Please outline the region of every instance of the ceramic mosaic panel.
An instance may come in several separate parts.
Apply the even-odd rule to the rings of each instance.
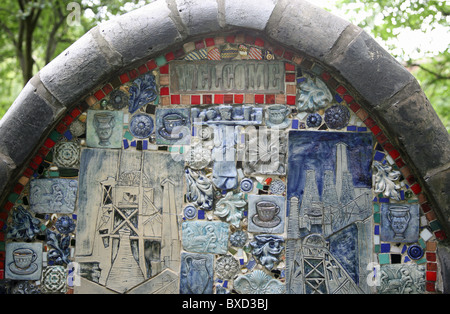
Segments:
[[[6,249],[12,244],[28,241],[27,245],[41,245],[43,277],[31,280],[29,285],[11,286],[11,290],[45,293],[65,293],[60,279],[70,274],[70,262],[79,262],[81,286],[75,280],[67,288],[67,293],[123,293],[138,294],[175,293],[308,293],[421,293],[434,291],[438,266],[436,259],[436,239],[442,238],[442,232],[424,195],[399,153],[370,116],[355,100],[349,91],[319,63],[247,34],[232,34],[185,43],[181,49],[157,57],[115,78],[87,98],[64,117],[33,158],[3,207],[7,214],[0,218],[0,223],[7,220]],[[47,183],[46,193],[35,193],[35,182],[59,182],[72,182],[63,192],[72,191],[77,198],[69,198],[71,204],[78,204],[70,211],[62,211],[57,192],[50,202],[51,184]],[[393,234],[392,221],[399,223],[400,215],[393,219],[386,214],[391,207],[409,207],[410,216],[403,240]],[[371,266],[381,266],[380,277],[368,282]],[[12,274],[7,268],[12,259],[6,253],[5,276]],[[244,69],[252,69],[247,78]]]

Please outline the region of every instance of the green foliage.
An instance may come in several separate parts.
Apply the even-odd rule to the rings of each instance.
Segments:
[[[450,54],[449,50],[450,44],[450,2],[445,0],[340,0],[336,3],[339,8],[345,9],[351,21],[370,33],[383,44],[389,52],[407,67],[420,83],[424,91],[446,128],[450,133],[450,105],[446,98],[448,97],[450,88]],[[438,29],[445,30],[439,41],[443,41],[444,48],[439,51],[433,50],[431,44],[427,47],[422,43],[418,42],[414,52],[409,52],[400,47],[398,39],[402,33],[416,31],[426,34]],[[426,37],[412,38],[410,41],[419,41]]]

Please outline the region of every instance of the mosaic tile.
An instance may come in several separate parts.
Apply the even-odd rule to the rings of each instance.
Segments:
[[[228,236],[229,228],[227,223],[214,221],[208,222],[199,221],[195,222],[182,222],[182,240],[183,248],[188,251],[198,253],[211,253],[224,254],[227,252]]]
[[[190,144],[190,133],[191,135],[190,126],[191,125],[190,118],[190,109],[157,109],[156,114],[155,132],[156,132],[156,144],[172,145],[176,144],[179,145]]]
[[[214,271],[213,264],[213,254],[208,254],[182,253],[181,257],[180,284],[180,294],[212,294],[213,290],[213,275]]]
[[[89,110],[86,123],[86,133],[87,144],[89,147],[106,148],[121,148],[122,138],[123,112],[119,111],[90,110]]]
[[[42,256],[43,248],[41,243],[10,242],[6,246],[5,271],[5,276],[7,279],[24,280],[40,280],[42,271]]]
[[[36,179],[30,181],[30,210],[36,213],[72,213],[75,209],[75,204],[77,196],[78,184],[77,180],[65,179]]]
[[[248,229],[250,232],[273,233],[283,233],[285,224],[285,199],[283,196],[267,195],[248,195],[248,216],[249,214]]]
[[[419,236],[419,208],[418,204],[381,204],[381,240],[384,241],[407,243],[413,243],[417,241]]]

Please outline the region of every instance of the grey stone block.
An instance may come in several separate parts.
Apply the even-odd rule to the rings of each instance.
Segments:
[[[349,45],[343,52],[333,60],[328,60],[330,65],[334,67],[345,80],[367,101],[368,105],[375,107],[383,103],[389,99],[414,79],[412,75],[385,50],[369,35],[362,31]]]
[[[196,35],[220,30],[219,19],[218,4],[216,0],[176,0],[177,10],[182,22],[186,28],[189,35]]]
[[[446,164],[450,163],[450,136],[426,97],[422,91],[418,91],[410,93],[414,88],[414,84],[410,84],[407,88],[394,97],[394,100],[389,107],[386,106],[374,108],[373,114],[381,118],[383,127],[386,129],[386,133],[394,144],[402,147],[409,157],[421,177],[425,177],[432,170]]]
[[[264,30],[275,7],[277,0],[248,0],[244,1],[240,0],[225,0],[224,8],[225,12],[225,22],[227,26],[247,28],[260,31]]]
[[[14,164],[8,157],[1,155],[0,156],[0,191],[3,191],[7,186],[9,181],[10,181],[12,174],[15,169],[15,165]]]
[[[267,25],[266,32],[271,38],[296,49],[302,50],[311,56],[320,60],[330,51],[341,34],[350,24],[350,23],[320,8],[313,5],[306,1],[299,1],[279,0]]]
[[[426,182],[428,190],[431,194],[436,203],[439,208],[439,212],[437,213],[440,219],[441,225],[445,223],[445,226],[442,226],[448,235],[450,231],[450,172],[450,164],[448,169],[441,170],[437,171],[434,175],[426,178]]]
[[[10,158],[16,164],[18,168],[27,160],[38,146],[43,136],[50,130],[57,118],[59,118],[62,111],[50,105],[36,93],[37,89],[29,82],[21,92],[16,100],[0,122],[0,153]]]
[[[165,1],[156,1],[139,9],[123,15],[106,22],[99,25],[99,29],[101,34],[112,48],[122,55],[124,65],[128,65],[134,62],[142,61],[149,56],[158,53],[183,39],[177,28],[176,24],[172,18],[171,11]]]
[[[58,56],[40,71],[40,77],[42,82],[49,92],[60,102],[67,107],[78,101],[90,92],[100,84],[115,70],[122,64],[118,57],[110,58],[109,49],[100,47],[94,35],[96,28],[83,36],[71,46]]]

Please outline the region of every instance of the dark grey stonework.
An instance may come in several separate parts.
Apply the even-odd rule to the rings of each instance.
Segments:
[[[450,248],[448,243],[444,244],[442,244],[438,245],[437,253],[439,260],[442,279],[442,292],[445,294],[450,294]]]
[[[450,235],[450,218],[449,201],[450,182],[448,172],[450,161],[450,141],[449,136],[413,76],[367,34],[357,27],[303,0],[206,0],[158,0],[140,9],[104,23],[90,31],[40,71],[24,89],[0,123],[0,188],[3,192],[0,201],[4,198],[19,173],[24,170],[33,154],[60,118],[92,92],[101,87],[110,79],[152,58],[156,58],[174,48],[180,48],[183,43],[196,40],[200,34],[222,35],[221,31],[238,31],[256,33],[296,52],[301,52],[319,61],[348,88],[362,106],[379,125],[400,152],[426,193],[446,232]]]
[[[23,165],[32,154],[39,144],[42,137],[51,129],[52,125],[56,119],[61,117],[62,109],[58,109],[49,104],[36,93],[37,89],[29,82],[0,122],[0,153],[9,157],[14,164],[19,168]]]

